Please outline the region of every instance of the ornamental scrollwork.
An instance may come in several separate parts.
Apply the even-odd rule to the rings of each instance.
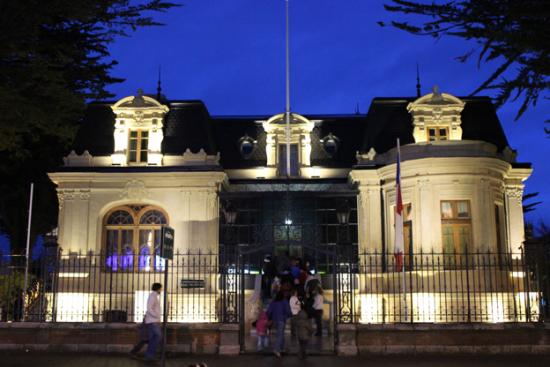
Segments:
[[[121,193],[120,197],[135,200],[141,200],[147,197],[149,193],[144,182],[139,180],[132,180],[128,181]]]

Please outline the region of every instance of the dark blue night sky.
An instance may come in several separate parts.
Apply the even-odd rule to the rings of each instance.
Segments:
[[[212,115],[271,114],[282,112],[284,105],[284,0],[190,0],[184,6],[157,17],[167,26],[140,30],[130,38],[119,39],[111,48],[113,57],[120,62],[113,72],[127,81],[110,89],[119,97],[133,94],[139,87],[151,93],[155,90],[158,66],[162,65],[163,91],[169,99],[202,99]],[[475,43],[456,38],[433,39],[414,36],[390,27],[380,27],[376,21],[388,22],[396,17],[383,9],[384,0],[290,0],[291,36],[292,111],[299,113],[354,113],[357,103],[364,114],[374,96],[410,96],[415,94],[416,61],[420,64],[423,93],[428,93],[434,84],[438,84],[442,91],[459,96],[469,95],[493,70],[485,64],[478,70],[475,57],[465,65],[454,58],[477,47]],[[547,186],[550,177],[546,162],[550,154],[550,141],[543,132],[544,120],[550,116],[550,107],[547,101],[541,99],[537,107],[528,111],[518,123],[513,120],[519,104],[507,104],[498,113],[512,148],[518,151],[518,161],[533,162],[534,172],[527,182],[526,192],[540,192],[540,199],[544,201],[535,212],[527,214],[530,221],[550,220],[550,190]]]
[[[134,94],[138,87],[154,94],[159,64],[162,68],[163,93],[170,99],[202,99],[212,115],[246,115],[279,113],[284,109],[284,0],[188,0],[184,5],[156,17],[166,26],[139,30],[129,38],[121,38],[111,47],[112,57],[120,63],[114,70],[114,75],[127,79],[124,83],[112,87],[111,91],[118,97]],[[358,102],[361,113],[366,112],[372,98],[378,96],[415,96],[416,61],[420,64],[422,92],[427,94],[436,83],[441,90],[459,96],[469,95],[493,70],[484,64],[478,70],[475,58],[465,65],[454,58],[477,47],[475,43],[456,38],[433,39],[414,36],[390,27],[380,27],[376,21],[388,22],[398,15],[387,13],[383,8],[384,0],[290,0],[291,14],[291,37],[292,111],[299,113],[354,113]],[[550,190],[547,184],[550,177],[546,161],[550,156],[550,141],[543,132],[544,120],[550,117],[550,104],[541,98],[537,107],[528,111],[518,123],[513,120],[519,104],[507,104],[498,113],[512,148],[518,151],[518,161],[533,163],[534,173],[527,182],[526,192],[538,191],[544,203],[526,217],[536,223],[542,220],[550,221]]]

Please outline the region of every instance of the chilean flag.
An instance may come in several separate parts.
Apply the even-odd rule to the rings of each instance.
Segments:
[[[404,263],[403,259],[404,249],[403,220],[403,206],[401,188],[400,161],[400,143],[398,138],[397,141],[397,157],[396,180],[396,184],[395,188],[396,194],[395,219],[395,238],[394,249],[395,265],[397,273],[404,270]]]

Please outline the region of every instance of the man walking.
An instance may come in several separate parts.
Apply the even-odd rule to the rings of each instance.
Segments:
[[[147,302],[147,310],[145,316],[145,322],[148,333],[148,346],[145,355],[145,359],[148,361],[155,361],[157,349],[161,339],[161,329],[160,325],[161,319],[161,313],[159,296],[163,285],[159,283],[154,283],[152,286],[152,291],[149,296]]]

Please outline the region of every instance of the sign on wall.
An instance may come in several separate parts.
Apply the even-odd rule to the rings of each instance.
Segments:
[[[163,226],[161,230],[161,252],[160,256],[165,259],[172,260],[174,251],[174,229],[167,226]]]
[[[189,289],[204,288],[205,286],[205,281],[202,279],[185,279],[185,278],[180,280],[180,287],[183,289]]]

